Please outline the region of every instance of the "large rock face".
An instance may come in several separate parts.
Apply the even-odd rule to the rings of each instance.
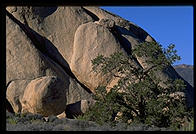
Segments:
[[[117,51],[120,50],[120,44],[108,29],[101,25],[91,22],[87,23],[79,26],[75,34],[74,42],[73,47],[73,53],[70,66],[72,71],[78,79],[79,80],[83,83],[90,89],[93,91],[99,85],[104,84],[105,81],[106,83],[106,78],[107,76],[98,75],[92,71],[92,65],[91,61],[96,58],[99,54],[101,54],[105,56],[108,56]]]
[[[82,99],[91,97],[89,93],[85,90],[74,80],[67,73],[64,68],[68,65],[63,61],[61,56],[57,50],[49,44],[47,42],[49,40],[43,39],[35,32],[28,27],[27,27],[17,20],[8,14],[9,17],[6,17],[6,43],[7,41],[6,50],[6,81],[8,89],[7,90],[7,96],[15,112],[22,112],[21,101],[20,99],[26,89],[25,85],[20,83],[24,81],[29,81],[45,76],[56,76],[65,83],[61,85],[61,90],[65,90],[63,93],[65,97],[72,98],[67,101],[68,102],[63,104],[60,100],[58,103],[63,106],[65,111],[65,107],[67,104],[74,103]],[[32,110],[28,107],[29,109],[25,108],[27,112],[40,113],[44,113],[41,111]],[[10,83],[17,80],[18,84],[13,87]],[[32,93],[35,88],[31,88],[27,90]],[[37,101],[39,99],[43,99],[43,96],[38,96]],[[33,39],[37,37],[37,40]],[[47,44],[44,44],[45,40]],[[45,45],[49,45],[46,48]],[[29,94],[32,96],[35,94]],[[53,114],[56,114],[55,111]],[[70,95],[69,93],[73,93]],[[37,41],[42,40],[39,42]],[[75,96],[75,98],[72,97]]]
[[[46,8],[40,7],[16,7],[15,11],[11,14],[16,17],[19,20],[23,22],[36,31],[36,32],[45,37],[52,42],[68,63],[70,63],[70,59],[72,55],[72,53],[74,37],[75,32],[79,25],[92,21],[94,21],[92,17],[87,14],[82,7],[50,7]],[[8,9],[11,10],[10,6]]]
[[[104,76],[100,74],[95,74],[92,70],[92,65],[91,61],[99,55],[109,56],[115,52],[122,52],[126,55],[129,55],[131,50],[140,43],[146,41],[150,42],[154,40],[148,33],[138,26],[118,16],[96,7],[65,7],[7,7],[6,18],[6,79],[7,87],[6,96],[14,111],[15,112],[23,112],[40,113],[46,116],[51,115],[57,115],[69,111],[69,114],[75,114],[82,113],[88,109],[87,102],[92,101],[93,103],[92,94],[98,85],[106,85],[109,87],[116,84],[117,80],[109,76]],[[158,78],[159,76],[164,81],[170,78],[175,79],[180,77],[171,66],[166,72],[159,72]],[[193,106],[193,88],[186,82],[187,87],[186,94],[188,99],[188,105]],[[138,57],[133,62],[137,67],[147,68],[151,65],[146,64],[145,58],[142,59]],[[69,105],[67,111],[66,108],[67,104]]]
[[[39,50],[34,44],[34,43],[26,32],[23,31],[26,30],[21,28],[25,28],[20,22],[16,23],[11,19],[7,17],[6,18],[6,43],[7,41],[6,48],[6,83],[7,83],[12,80],[19,79],[32,79],[43,76],[53,75],[57,76],[63,80],[68,79],[69,79],[69,77],[63,69],[56,63],[46,55]],[[41,46],[45,44],[39,43],[40,47]]]

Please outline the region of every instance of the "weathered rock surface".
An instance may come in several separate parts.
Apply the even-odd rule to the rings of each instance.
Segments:
[[[132,23],[127,21],[120,17],[116,15],[109,13],[108,12],[96,7],[83,7],[87,9],[98,16],[100,20],[101,19],[108,18],[114,20],[116,25],[117,25],[116,29],[117,29],[119,35],[118,38],[120,42],[121,40],[121,45],[124,46],[125,49],[131,50],[132,49],[141,42],[146,41],[148,42],[155,41],[149,34],[142,29],[136,25]],[[165,87],[167,86],[162,83],[164,82],[171,78],[172,79],[178,79],[178,78],[182,79],[182,77],[176,72],[172,66],[171,66],[166,70],[161,72],[157,72],[157,77],[158,77],[162,80],[161,85],[161,86]],[[185,81],[186,89],[187,103],[189,106],[193,106],[193,98],[194,93],[193,89],[190,84]],[[146,69],[153,65],[147,65],[146,59],[151,57],[141,57],[143,58],[137,57],[137,62],[141,65],[143,69]]]
[[[76,80],[72,79],[70,79],[69,83],[69,87],[67,93],[66,91],[67,105],[70,104],[72,104],[84,99],[92,99],[92,94],[88,92],[90,91],[85,90]]]
[[[54,51],[55,49],[54,47],[52,48],[51,44],[46,47],[48,51],[47,53],[43,52],[43,49],[38,49],[35,45],[33,41],[31,39],[27,34],[32,31],[25,31],[25,27],[22,23],[18,22],[16,23],[11,19],[8,17],[6,17],[6,26],[7,24],[6,33],[6,39],[7,43],[6,48],[7,53],[6,54],[6,81],[7,85],[12,81],[14,80],[23,81],[31,79],[31,80],[44,76],[56,76],[67,83],[64,88],[64,90],[68,91],[63,95],[73,99],[69,99],[68,104],[73,103],[74,103],[80,100],[83,95],[83,99],[88,96],[90,96],[90,94],[85,90],[64,71],[62,67],[53,60],[52,59],[48,57],[52,55],[55,54],[58,62],[58,50]],[[17,87],[9,87],[9,92],[7,92],[7,96],[11,97],[12,99],[8,99],[12,105],[15,112],[17,111],[17,112],[21,111],[21,106],[19,99],[18,94],[14,94],[11,92],[24,92],[25,88],[23,85],[17,85]],[[41,41],[39,45],[44,45]],[[21,96],[23,95],[19,93],[20,97]],[[14,97],[17,100],[13,100]],[[49,52],[49,56],[47,55]],[[55,55],[53,58],[55,59]],[[31,111],[33,110],[28,109]]]
[[[24,94],[22,100],[21,99],[22,105],[22,112],[26,112],[37,113],[41,114],[45,116],[53,115],[57,115],[61,113],[65,110],[66,106],[66,96],[65,96],[67,81],[63,81],[58,78],[59,77],[53,76],[47,76],[39,78],[38,78],[31,81],[27,86],[24,92]]]
[[[65,112],[66,113],[66,117],[73,118],[78,116],[79,115],[83,114],[91,107],[95,104],[95,101],[93,99],[89,99],[87,100],[81,100],[73,104],[67,105]]]
[[[89,15],[88,15],[82,7],[50,7],[46,8],[36,7],[15,7],[18,9],[13,13],[12,13],[15,17],[25,23],[23,20],[26,20],[26,23],[29,27],[35,30],[36,32],[50,40],[62,55],[69,64],[72,53],[74,37],[75,32],[79,25],[80,25],[87,22],[94,21],[94,19]],[[51,14],[47,13],[46,15],[47,11],[53,13]]]
[[[12,80],[19,79],[34,79],[38,77],[45,76],[57,76],[63,80],[69,80],[69,77],[63,69],[46,55],[45,55],[38,49],[35,46],[31,40],[19,25],[14,22],[8,17],[6,17],[6,46],[6,83],[7,83]],[[42,45],[41,43],[38,45]]]
[[[88,10],[94,14],[100,19],[105,19],[105,18],[114,20],[115,24],[119,26],[119,28],[128,30],[130,34],[131,32],[133,37],[134,35],[136,39],[137,38],[138,38],[143,41],[147,41],[149,42],[154,40],[148,33],[141,28],[135,24],[124,19],[117,15],[111,13],[105,10],[101,9],[97,7],[95,7],[85,6],[84,8]]]
[[[184,79],[192,86],[194,87],[194,69],[193,65],[190,65],[183,64],[179,65],[175,65],[174,68],[178,74],[180,74],[183,78]]]
[[[75,76],[79,79],[78,80],[85,84],[93,93],[94,89],[99,85],[101,85],[106,84],[106,80],[107,76],[104,76],[100,74],[96,74],[92,69],[92,65],[91,61],[96,58],[99,54],[101,55],[108,56],[121,49],[120,47],[120,43],[118,41],[112,34],[108,29],[101,25],[92,22],[88,22],[90,23],[83,24],[79,26],[75,34],[73,49],[73,55],[71,61],[70,67]]]
[[[109,56],[115,52],[120,51],[127,55],[131,54],[131,50],[140,43],[146,41],[148,42],[155,41],[148,33],[138,26],[118,16],[96,7],[62,7],[7,7],[6,26],[6,79],[7,89],[6,93],[7,99],[13,108],[15,112],[26,111],[34,113],[40,113],[46,116],[51,115],[57,115],[66,112],[66,105],[70,105],[68,110],[72,114],[79,113],[83,113],[80,106],[79,107],[78,102],[88,109],[86,103],[93,99],[91,94],[98,85],[106,85],[110,87],[116,84],[117,80],[108,76],[104,76],[100,74],[96,74],[92,69],[92,65],[91,61],[99,55]],[[169,67],[165,72],[158,72],[157,78],[158,76],[164,81],[170,78],[174,79],[181,78],[175,71],[173,67]],[[187,97],[187,101],[188,105],[193,106],[193,88],[185,81],[187,87],[185,92]],[[138,59],[133,60],[133,64],[145,69],[152,65],[146,64],[146,58],[135,57]]]
[[[15,81],[11,81],[7,88],[6,95],[7,100],[10,102],[13,109],[15,113],[17,113],[21,112],[22,108],[22,106],[21,102],[24,92],[25,89],[28,84],[31,80],[13,80]]]

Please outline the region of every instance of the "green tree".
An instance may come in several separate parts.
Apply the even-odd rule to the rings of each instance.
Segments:
[[[174,50],[175,46],[174,44],[169,45],[167,49],[163,49],[159,43],[153,42],[145,42],[140,44],[132,50],[131,54],[127,55],[123,53],[117,52],[113,54],[109,57],[105,57],[102,55],[98,55],[92,62],[93,66],[93,70],[97,73],[102,73],[102,75],[110,74],[111,78],[119,78],[118,82],[107,94],[106,90],[106,86],[102,85],[97,88],[95,98],[97,101],[94,107],[84,114],[81,118],[88,120],[95,121],[100,124],[109,123],[114,126],[118,122],[123,122],[129,124],[133,122],[144,123],[150,125],[154,125],[160,127],[167,127],[180,128],[188,120],[191,115],[186,106],[185,97],[183,93],[185,86],[182,80],[178,79],[174,80],[169,80],[164,84],[169,85],[164,88],[158,84],[162,81],[157,76],[157,71],[163,71],[176,61],[181,59],[178,55],[176,50]],[[140,66],[137,66],[134,62],[137,57],[144,57],[148,65],[150,65],[148,68],[144,69]]]

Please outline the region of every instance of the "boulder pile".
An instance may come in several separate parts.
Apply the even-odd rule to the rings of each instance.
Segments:
[[[23,113],[28,112],[36,114],[41,114],[45,116],[68,114],[80,114],[85,112],[88,108],[94,104],[92,96],[95,92],[95,88],[99,85],[108,84],[108,86],[114,85],[114,78],[110,78],[110,82],[106,84],[106,79],[110,76],[104,76],[100,74],[96,74],[92,69],[92,65],[91,61],[101,54],[105,56],[109,56],[115,52],[122,52],[127,55],[130,55],[130,50],[142,42],[148,42],[155,41],[148,33],[138,26],[118,16],[97,7],[82,7],[72,6],[50,7],[10,7],[12,6],[6,8],[6,82],[7,86],[6,93],[6,99],[7,109],[16,113]],[[181,78],[171,66],[168,72],[160,72],[158,77],[161,77],[162,80]],[[186,92],[188,103],[191,107],[193,104],[193,88],[185,81],[187,87]],[[148,67],[144,59],[137,58],[133,62],[133,64],[144,68]]]

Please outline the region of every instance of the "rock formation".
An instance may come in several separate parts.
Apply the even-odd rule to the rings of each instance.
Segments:
[[[183,79],[187,81],[190,85],[194,87],[194,69],[193,65],[180,64],[182,65],[177,65],[173,66],[177,73],[181,76],[182,76]]]
[[[84,113],[89,106],[93,104],[92,94],[94,93],[97,86],[104,84],[113,85],[115,80],[109,76],[104,76],[100,74],[95,74],[92,70],[92,65],[91,61],[100,54],[107,56],[116,52],[122,52],[127,55],[130,55],[131,49],[140,43],[146,41],[150,42],[155,40],[146,32],[141,28],[134,24],[118,16],[97,7],[62,7],[6,7],[6,82],[7,86],[6,97],[15,112],[28,112],[42,114],[45,116],[62,114],[67,111],[70,114]],[[162,80],[181,78],[171,66],[167,72],[159,72]],[[193,88],[186,82],[187,87],[186,92],[188,105],[193,106]],[[149,66],[144,59],[137,58],[133,62],[137,67],[148,68]],[[108,84],[105,80],[110,78]]]

